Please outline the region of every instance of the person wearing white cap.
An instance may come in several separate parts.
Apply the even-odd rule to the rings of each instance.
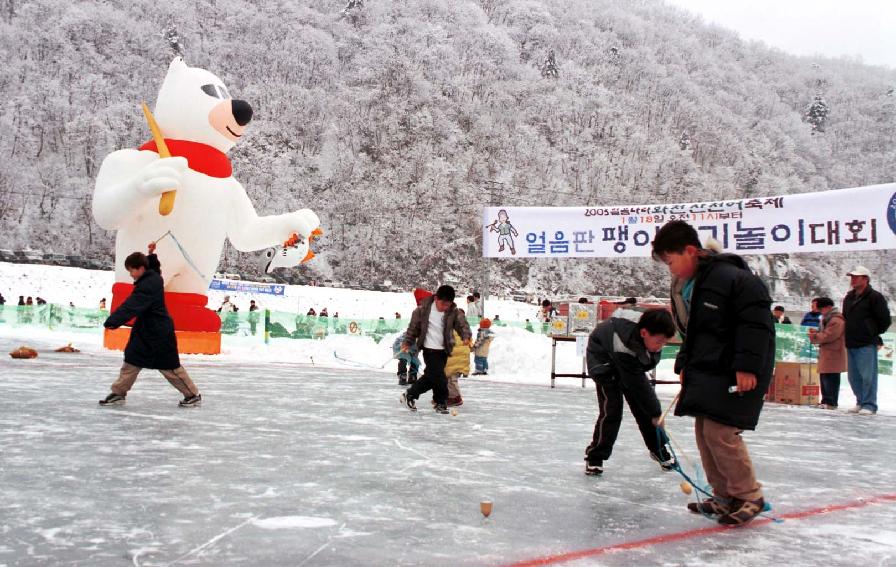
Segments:
[[[871,272],[864,266],[858,266],[849,272],[851,291],[847,293],[843,301],[842,312],[846,320],[845,335],[848,363],[848,380],[856,399],[856,406],[848,411],[862,415],[874,415],[877,411],[878,356],[877,351],[881,341],[880,335],[888,329],[891,323],[891,318],[887,302],[883,295],[870,286]]]

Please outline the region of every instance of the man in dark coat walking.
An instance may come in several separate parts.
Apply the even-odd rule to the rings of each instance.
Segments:
[[[123,404],[140,371],[144,368],[157,369],[185,398],[178,404],[183,407],[194,406],[201,402],[201,395],[186,371],[180,364],[174,325],[164,303],[164,284],[158,259],[154,252],[156,244],[150,243],[148,256],[136,251],[125,258],[125,266],[135,283],[131,295],[105,320],[104,327],[114,329],[126,324],[135,318],[125,350],[124,361],[119,377],[111,388],[111,392],[105,399],[100,401],[100,405],[112,405]]]
[[[743,525],[761,513],[765,503],[750,457],[741,435],[742,431],[755,429],[774,367],[775,333],[771,311],[771,300],[765,284],[748,269],[746,262],[737,255],[717,253],[703,248],[696,230],[684,221],[670,221],[659,230],[653,243],[653,256],[666,264],[673,277],[671,294],[674,320],[684,340],[674,366],[683,384],[675,415],[694,415],[696,439],[707,479],[713,489],[714,496],[706,501],[688,504],[690,511],[717,515],[723,525]]]

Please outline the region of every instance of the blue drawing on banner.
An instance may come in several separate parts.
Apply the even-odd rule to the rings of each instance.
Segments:
[[[502,208],[498,213],[498,218],[486,227],[491,232],[498,232],[498,236],[499,252],[503,252],[508,246],[511,254],[515,256],[516,252],[514,238],[518,236],[518,232],[509,221],[508,213]]]

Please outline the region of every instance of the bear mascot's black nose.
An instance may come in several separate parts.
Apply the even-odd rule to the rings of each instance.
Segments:
[[[251,121],[253,113],[252,107],[246,101],[240,100],[232,100],[232,113],[236,121],[240,126],[244,126]]]

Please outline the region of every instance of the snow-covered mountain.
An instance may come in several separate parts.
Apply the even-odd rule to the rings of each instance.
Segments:
[[[231,152],[236,172],[261,214],[310,206],[320,213],[326,234],[318,244],[319,257],[304,269],[312,276],[350,283],[383,281],[431,286],[445,280],[482,287],[486,265],[480,253],[480,209],[486,205],[595,205],[691,201],[808,192],[892,181],[896,155],[896,71],[845,60],[794,57],[738,37],[657,0],[509,0],[453,1],[315,0],[299,3],[259,3],[240,0],[106,3],[38,0],[29,3],[7,2],[0,12],[0,51],[6,64],[0,76],[0,228],[3,248],[28,248],[109,258],[114,236],[92,222],[91,195],[99,163],[113,149],[137,146],[149,137],[138,104],[153,101],[172,54],[163,32],[175,30],[187,62],[213,70],[255,108],[255,119],[245,140]],[[663,294],[667,277],[661,268],[645,260],[495,261],[491,262],[491,287],[556,293]],[[822,293],[838,297],[846,288],[845,267],[860,262],[873,269],[876,287],[895,292],[891,252],[854,255],[770,257],[754,260],[781,301]],[[221,264],[226,271],[259,271],[257,257],[227,249]]]

